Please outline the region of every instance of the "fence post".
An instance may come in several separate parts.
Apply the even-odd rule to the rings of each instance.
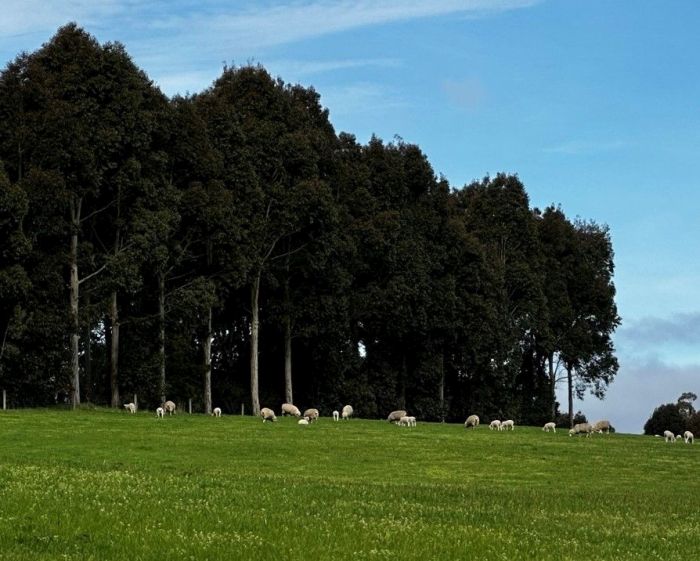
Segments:
[[[193,399],[189,398],[188,405],[189,410],[189,414],[192,414],[192,400]]]
[[[6,410],[6,391],[7,390],[3,389],[3,410]]]
[[[241,416],[244,416],[245,414],[245,407],[243,402],[241,405]]]
[[[133,402],[134,403],[137,410],[138,410],[138,402],[137,395],[135,392]]]

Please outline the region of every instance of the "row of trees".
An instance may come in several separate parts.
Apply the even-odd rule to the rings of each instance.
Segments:
[[[0,75],[0,336],[0,384],[29,405],[63,399],[120,405],[121,394],[138,393],[143,404],[192,397],[209,413],[213,399],[229,409],[290,401],[331,409],[350,401],[361,416],[378,416],[402,406],[427,419],[461,419],[467,411],[537,423],[556,415],[555,387],[560,378],[568,382],[570,417],[573,397],[590,390],[600,398],[618,370],[611,336],[619,321],[614,301],[613,253],[608,229],[591,221],[569,220],[560,208],[533,209],[517,176],[497,175],[456,190],[434,173],[422,150],[399,139],[387,144],[375,138],[363,146],[350,134],[336,134],[315,90],[275,80],[261,67],[226,68],[210,89],[191,97],[167,99],[132,62],[120,43],[99,44],[76,25],[67,25],[37,52],[19,55]]]

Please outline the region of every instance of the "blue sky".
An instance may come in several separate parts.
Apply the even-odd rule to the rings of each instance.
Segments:
[[[363,143],[374,133],[389,141],[397,134],[425,150],[437,173],[445,175],[455,187],[501,171],[517,173],[526,185],[533,207],[559,203],[567,214],[609,225],[616,254],[617,303],[624,322],[615,339],[622,368],[602,403],[589,396],[580,406],[589,417],[608,417],[619,430],[638,433],[655,405],[675,400],[684,391],[700,391],[700,155],[700,3],[693,0],[646,1],[568,0],[399,0],[395,1],[279,0],[234,2],[221,0],[5,0],[0,21],[0,59],[7,62],[23,50],[35,50],[67,21],[75,21],[102,41],[122,41],[136,62],[168,94],[201,91],[219,75],[224,64],[259,62],[286,81],[315,86],[337,130],[354,133]]]

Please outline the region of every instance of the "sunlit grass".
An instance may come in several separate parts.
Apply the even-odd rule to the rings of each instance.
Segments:
[[[409,430],[378,421],[334,422],[327,418],[305,428],[288,418],[265,424],[251,417],[179,415],[157,421],[153,413],[132,415],[122,411],[0,411],[0,559],[148,560],[155,559],[337,560],[342,559],[443,560],[700,560],[700,446],[666,443],[650,437],[615,435],[571,439],[562,431],[552,435],[535,428],[517,427],[514,432],[496,433],[483,426],[468,432],[459,425],[424,424]]]

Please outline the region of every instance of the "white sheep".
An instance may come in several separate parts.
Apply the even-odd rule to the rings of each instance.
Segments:
[[[600,433],[604,432],[609,433],[611,426],[609,420],[600,420],[593,423],[592,428],[592,432],[596,432]]]
[[[215,408],[214,408],[212,412],[212,416],[218,417],[222,417],[221,416],[222,413],[221,408],[217,407]]]
[[[157,418],[163,418],[164,416],[165,411],[164,411],[163,407],[158,407],[156,410],[156,414]]]
[[[689,431],[685,431],[683,437],[684,435],[684,442],[687,444],[692,444],[694,441],[694,437],[693,433]]]
[[[124,404],[124,408],[131,413],[134,414],[136,413],[136,405],[133,403],[126,403],[128,404]]]
[[[263,408],[260,410],[260,414],[264,422],[268,421],[275,422],[276,420],[275,412],[268,408]]]
[[[345,405],[342,409],[341,417],[345,420],[348,420],[354,413],[353,407],[350,405]]]
[[[514,430],[514,426],[515,424],[513,420],[506,420],[501,423],[500,430],[506,430],[511,429],[509,430]]]
[[[398,426],[410,426],[409,416],[403,416],[399,419],[398,424]]]
[[[176,405],[173,401],[167,400],[162,406],[165,412],[166,412],[170,415],[174,414],[176,410]]]
[[[671,442],[675,443],[676,439],[674,433],[668,430],[665,430],[663,434],[666,443],[667,442]]]
[[[415,427],[417,423],[416,421],[416,417],[414,416],[409,416],[408,418],[409,426],[414,427]]]
[[[333,420],[338,422],[340,414],[339,413],[337,410],[335,410],[332,412]]]
[[[501,421],[499,420],[492,420],[489,426],[489,429],[492,430],[500,430],[501,425]]]
[[[552,431],[556,433],[556,423],[554,422],[547,422],[543,427],[543,431],[548,432]]]
[[[387,419],[390,423],[395,422],[399,422],[401,418],[407,416],[407,412],[404,410],[397,410],[390,413]]]
[[[298,423],[300,425],[309,425],[310,421],[308,417],[304,417],[300,419],[299,418]]]
[[[581,433],[585,433],[588,438],[593,430],[593,426],[589,423],[580,423],[575,425],[572,429],[569,430],[569,436],[573,436],[575,434],[579,435]]]
[[[678,434],[680,435],[676,435],[676,440],[681,440],[683,438],[682,435]]]
[[[301,417],[301,412],[297,407],[292,404],[288,403],[283,403],[281,407],[281,415],[283,416],[288,415],[292,415],[297,417]]]
[[[478,415],[469,415],[464,424],[465,429],[471,426],[474,429],[478,426],[480,421]]]
[[[310,408],[305,411],[303,415],[304,417],[308,418],[309,422],[313,422],[319,418],[319,413],[318,409],[312,408]]]

